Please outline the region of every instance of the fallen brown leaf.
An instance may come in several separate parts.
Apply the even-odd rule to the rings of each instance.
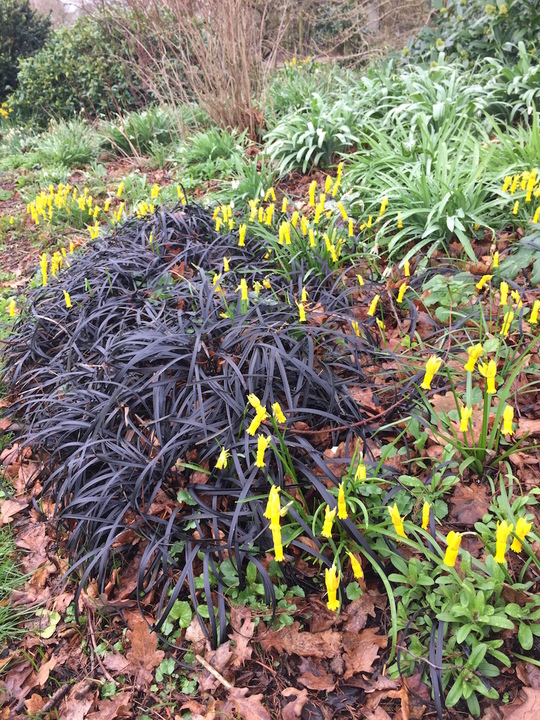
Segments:
[[[232,652],[231,671],[234,672],[240,668],[245,662],[251,659],[252,653],[252,649],[249,645],[254,633],[255,628],[250,609],[246,607],[239,606],[232,608],[230,622],[233,629],[229,637],[236,643],[231,648]]]
[[[39,712],[45,703],[46,702],[39,694],[33,693],[29,699],[25,701],[25,706],[29,714],[33,714]]]
[[[146,622],[143,619],[139,622],[135,623],[132,631],[128,631],[127,634],[131,641],[131,647],[126,654],[127,659],[130,661],[135,673],[135,685],[137,689],[141,689],[152,682],[153,676],[153,670],[160,664],[164,657],[164,652],[157,649],[157,635],[151,632]]]
[[[357,673],[364,672],[371,672],[373,669],[373,663],[377,659],[379,649],[386,647],[387,643],[386,637],[377,635],[377,628],[368,628],[357,634],[349,633],[345,633],[343,638],[344,658],[346,667],[344,679],[350,678]]]
[[[452,508],[451,516],[458,522],[465,525],[472,525],[481,520],[488,511],[490,502],[486,485],[475,485],[468,486],[461,483],[455,487],[453,495],[450,501]]]
[[[368,616],[375,617],[375,598],[371,593],[365,592],[357,599],[352,601],[347,607],[343,615],[344,623],[344,631],[354,633],[358,632],[365,628]]]
[[[41,665],[39,670],[35,679],[35,686],[43,687],[49,679],[50,672],[53,670],[57,663],[56,657],[52,657],[50,660]]]
[[[518,423],[518,427],[515,434],[516,439],[519,439],[523,437],[527,434],[534,435],[540,435],[540,419],[532,419],[520,418]]]
[[[307,688],[312,690],[330,692],[334,690],[336,685],[335,678],[327,672],[321,663],[312,660],[308,658],[302,658],[299,671],[298,683]]]
[[[0,526],[10,523],[15,516],[16,515],[28,506],[28,502],[8,499],[7,499],[2,502],[0,509]]]
[[[282,720],[295,720],[301,717],[303,708],[308,699],[308,695],[307,690],[299,690],[293,687],[289,687],[282,691],[282,696],[287,697],[293,695],[294,699],[286,704],[282,709]]]
[[[91,713],[86,716],[87,720],[115,720],[118,718],[129,718],[133,717],[130,709],[131,703],[131,698],[129,693],[124,692],[107,700],[100,701],[98,711]]]
[[[114,673],[121,673],[126,671],[129,667],[131,663],[126,657],[117,652],[106,655],[103,659],[103,664],[106,669]]]
[[[85,681],[81,681],[73,687],[69,695],[62,703],[60,707],[60,718],[65,718],[71,720],[85,720],[86,717],[93,703],[94,696],[91,690],[91,684]]]
[[[229,689],[229,696],[233,703],[239,716],[251,720],[271,720],[271,716],[263,706],[261,702],[264,696],[261,694],[254,695],[247,697],[248,689],[233,687]]]
[[[540,690],[538,689],[523,687],[519,695],[525,695],[525,700],[519,703],[513,702],[512,704],[501,707],[505,720],[539,720],[540,716]]]
[[[528,663],[522,662],[518,662],[516,666],[516,673],[518,677],[525,686],[529,686],[536,690],[540,690],[540,669],[537,667]]]
[[[269,632],[260,638],[259,642],[264,650],[274,648],[277,652],[289,654],[293,653],[303,657],[331,658],[340,651],[341,633],[329,630],[316,634],[299,631],[300,624],[297,620],[292,625],[273,632]]]

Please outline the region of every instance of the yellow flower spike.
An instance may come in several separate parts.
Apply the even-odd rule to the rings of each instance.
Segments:
[[[271,203],[268,207],[266,213],[266,225],[269,226],[271,225],[275,207],[274,203]]]
[[[429,525],[430,515],[430,510],[431,506],[430,506],[429,502],[425,501],[423,505],[422,514],[422,526],[421,524],[422,529],[426,530],[427,529]]]
[[[216,287],[219,283],[222,276],[221,277],[221,273],[215,273],[213,277],[213,286]]]
[[[321,536],[325,538],[331,538],[332,532],[332,527],[337,510],[337,508],[332,509],[326,504],[325,511],[325,515]]]
[[[241,297],[242,301],[248,301],[248,289],[246,280],[244,278],[240,280],[240,284],[237,289],[237,292],[239,289],[241,293]]]
[[[525,518],[521,517],[517,520],[515,532],[515,537],[510,547],[511,550],[517,553],[521,552],[522,548],[521,542],[525,539],[527,534],[531,531],[532,527],[532,523],[527,522]]]
[[[493,275],[488,274],[484,275],[483,275],[479,282],[476,285],[476,287],[479,291],[483,289],[486,284],[491,280],[492,276]]]
[[[262,411],[263,408],[261,402],[257,396],[253,393],[249,393],[247,397],[248,403],[258,412]]]
[[[346,553],[349,557],[351,564],[351,568],[352,568],[355,579],[363,579],[364,575],[361,564],[357,558],[349,551]]]
[[[274,485],[273,484],[270,490],[266,508],[263,516],[270,520],[270,530],[278,530],[280,527],[280,514],[281,508],[279,494],[280,488]]]
[[[330,191],[332,187],[333,181],[331,176],[329,175],[328,174],[325,180],[325,192],[327,195]]]
[[[69,309],[72,307],[72,302],[69,293],[65,290],[63,291],[65,302],[66,308]]]
[[[43,252],[41,259],[40,264],[42,275],[42,285],[45,286],[47,285],[47,266],[48,262],[47,259],[47,255]]]
[[[534,224],[538,224],[540,220],[540,205],[536,210],[532,221]]]
[[[495,251],[493,255],[493,257],[492,268],[495,269],[499,267],[499,251]]]
[[[315,207],[314,224],[316,225],[319,223],[320,217],[323,211],[323,209],[319,202]]]
[[[360,329],[358,321],[351,321],[351,326],[353,330],[357,337],[360,337]]]
[[[315,207],[315,196],[317,187],[317,183],[315,179],[310,183],[309,188],[309,207]]]
[[[496,539],[496,553],[494,559],[496,563],[505,564],[505,556],[508,538],[514,528],[513,524],[508,525],[505,519],[501,522],[497,522]]]
[[[308,299],[308,296],[306,288],[304,288],[306,287],[302,288],[301,297],[301,302],[303,303],[307,303]]]
[[[348,220],[348,216],[345,208],[342,202],[340,200],[337,204],[337,207],[341,214],[343,220],[346,221]]]
[[[224,272],[229,272],[230,268],[230,258],[224,256],[223,259]]]
[[[431,355],[426,364],[425,369],[425,373],[423,381],[420,387],[425,390],[431,390],[431,383],[435,375],[438,371],[442,363],[442,359],[435,355]]]
[[[354,233],[354,223],[352,218],[349,218],[348,223],[348,235],[349,237],[353,237]]]
[[[410,277],[410,262],[409,260],[405,260],[403,264],[404,271],[405,277]]]
[[[340,602],[337,598],[337,592],[339,588],[340,580],[340,573],[338,573],[334,564],[330,569],[328,568],[325,569],[325,583],[328,595],[328,599],[327,606],[331,611],[335,611],[339,610]]]
[[[372,215],[369,215],[368,221],[366,227],[368,228],[366,229],[370,229],[372,225]]]
[[[263,208],[261,207],[259,207],[257,218],[258,222],[261,224],[262,224],[265,218],[265,212]]]
[[[399,536],[406,538],[407,536],[404,530],[403,521],[400,515],[396,502],[392,507],[388,506],[388,510],[396,533]]]
[[[248,435],[254,436],[259,427],[263,421],[267,419],[268,415],[265,409],[261,408],[259,411],[258,409],[255,418],[251,422],[249,426],[246,431]]]
[[[260,293],[260,292],[262,285],[259,281],[255,281],[254,284],[253,289],[256,295],[258,296]]]
[[[119,198],[122,196],[125,185],[124,182],[121,182],[118,188],[116,196]]]
[[[312,228],[309,228],[308,233],[309,238],[310,242],[310,248],[316,247],[315,237],[314,232]]]
[[[403,302],[403,299],[408,286],[405,282],[400,286],[398,294],[397,301],[399,304]]]
[[[247,227],[245,223],[244,223],[239,226],[239,239],[238,246],[241,247],[245,247],[245,239],[246,231]]]
[[[357,274],[357,279],[360,287],[363,287],[365,284],[364,280],[361,274]]]
[[[376,318],[376,322],[380,330],[383,331],[387,328],[386,327],[384,323],[380,318]]]
[[[500,300],[499,305],[504,306],[508,305],[508,298],[509,286],[507,282],[503,281],[500,284]]]
[[[402,211],[398,211],[397,218],[397,229],[403,229]]]
[[[217,217],[215,221],[215,231],[218,232],[220,231],[222,219],[219,217]]]
[[[476,363],[482,355],[484,351],[481,343],[471,347],[467,351],[469,356],[468,360],[464,366],[464,370],[468,372],[473,372],[475,368]]]
[[[275,203],[276,198],[274,188],[270,187],[268,191],[266,193],[264,199],[266,203],[270,197]]]
[[[514,408],[508,404],[503,411],[503,424],[502,433],[506,435],[510,435],[514,434],[514,431],[512,425],[514,417]]]
[[[367,475],[366,472],[366,467],[363,460],[363,457],[361,456],[355,472],[355,480],[358,481],[362,481],[366,480]]]
[[[460,431],[464,433],[467,431],[468,427],[469,421],[472,415],[472,408],[463,405],[460,410]]]
[[[272,408],[276,421],[281,424],[285,424],[287,420],[286,416],[283,412],[279,402],[272,403]]]
[[[343,520],[347,519],[348,515],[345,497],[343,482],[341,482],[339,486],[338,493],[338,518]]]
[[[508,336],[511,324],[513,320],[514,316],[514,312],[510,310],[504,314],[503,324],[501,330],[500,335],[505,338]]]
[[[519,176],[520,175],[515,175],[513,178],[510,189],[510,194],[513,195],[516,191],[518,186]]]
[[[497,371],[497,366],[495,360],[491,360],[486,364],[479,364],[478,369],[480,373],[487,381],[487,394],[494,394],[496,390],[495,380]]]
[[[520,203],[519,200],[516,200],[513,207],[512,213],[513,215],[517,215],[519,208]]]
[[[296,229],[299,217],[299,213],[296,209],[292,214],[291,218],[291,222],[292,226]]]
[[[321,193],[319,197],[319,204],[321,207],[321,212],[324,212],[325,206],[326,195],[325,193]]]
[[[63,248],[61,249],[62,255],[64,258],[65,260],[67,257],[67,252],[65,248]]]
[[[534,325],[538,324],[538,317],[540,309],[540,300],[535,300],[532,307],[531,312],[529,319],[529,324]]]
[[[9,311],[9,316],[11,317],[15,317],[16,305],[15,299],[11,299],[11,300],[8,307]]]
[[[298,303],[299,317],[299,322],[306,322],[306,315],[304,305],[303,303]]]
[[[301,230],[302,234],[305,238],[308,232],[308,221],[306,217],[302,215],[301,220]]]
[[[462,537],[460,533],[454,531],[450,531],[446,538],[447,543],[447,547],[443,561],[443,563],[449,567],[455,567],[456,559],[457,561],[458,552],[461,542]]]
[[[377,293],[372,300],[369,307],[367,315],[372,317],[375,313],[380,297]]]
[[[272,531],[273,540],[274,546],[274,558],[276,562],[283,562],[284,560],[283,548],[282,543],[281,530],[282,529],[278,528]]]
[[[231,456],[229,450],[222,448],[219,456],[217,461],[215,465],[215,469],[222,470],[226,468],[228,458]]]
[[[287,211],[288,200],[287,197],[283,197],[281,210],[282,214],[285,214]]]
[[[271,437],[266,436],[260,433],[257,438],[257,451],[255,465],[260,468],[264,468],[265,466],[264,454],[269,445],[271,441]]]
[[[517,305],[517,308],[520,309],[523,305],[519,292],[516,290],[511,291],[511,296],[513,300]]]
[[[267,289],[271,289],[271,284],[269,280],[268,279],[264,279],[262,285],[263,283],[263,287]]]
[[[388,199],[385,195],[382,199],[380,208],[379,217],[383,216],[387,208],[388,204]]]
[[[506,192],[509,188],[512,182],[512,176],[507,176],[509,175],[505,176],[504,182],[502,188],[502,192]]]

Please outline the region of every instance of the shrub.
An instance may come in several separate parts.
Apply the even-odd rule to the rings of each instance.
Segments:
[[[46,126],[50,118],[68,119],[82,115],[92,118],[108,116],[121,110],[134,108],[140,105],[143,98],[136,78],[116,59],[124,53],[122,37],[108,32],[98,16],[88,16],[79,21],[71,28],[62,27],[55,31],[41,51],[32,57],[21,61],[17,89],[12,98],[13,107],[23,119],[30,120],[41,126]]]
[[[18,60],[31,55],[37,51],[44,45],[50,30],[50,21],[49,17],[35,11],[30,6],[29,0],[0,0],[0,26],[2,30],[0,37],[0,99],[4,98],[8,88],[15,87],[17,80]]]

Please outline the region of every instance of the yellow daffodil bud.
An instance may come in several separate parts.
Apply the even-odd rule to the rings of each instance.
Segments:
[[[219,456],[217,461],[215,465],[215,469],[221,470],[225,469],[227,465],[227,461],[230,456],[229,450],[222,448]]]
[[[424,379],[420,387],[423,389],[427,390],[431,389],[431,383],[435,375],[438,371],[443,361],[435,355],[431,355],[426,363]]]
[[[330,568],[325,568],[325,583],[328,595],[327,607],[332,611],[337,611],[340,606],[340,602],[337,598],[337,592],[339,588],[340,578],[340,574],[338,574],[335,565]]]
[[[8,307],[10,317],[15,317],[16,305],[15,299],[11,299],[11,300]]]
[[[68,292],[64,290],[63,292],[65,301],[66,308],[68,309],[72,307],[72,304],[70,296]]]
[[[458,554],[458,550],[460,546],[461,542],[461,534],[458,532],[450,531],[446,538],[447,543],[447,547],[443,561],[446,566],[450,567],[454,567],[457,559]]]
[[[514,312],[510,310],[504,314],[503,324],[501,328],[500,335],[506,338],[509,333],[510,327],[514,317]]]
[[[365,481],[367,476],[366,471],[366,467],[364,463],[362,455],[361,455],[356,469],[355,476],[355,481]]]
[[[247,227],[245,223],[239,226],[239,239],[238,246],[241,247],[245,247],[245,239],[246,231]]]
[[[397,228],[398,230],[403,229],[402,211],[398,211],[397,218]]]
[[[277,486],[273,485],[270,490],[266,508],[263,516],[270,520],[270,530],[280,529],[280,514],[281,510],[279,494],[280,489]]]
[[[237,292],[239,289],[241,293],[241,297],[242,301],[247,301],[248,299],[248,290],[247,283],[245,279],[241,279],[239,287],[237,288]]]
[[[118,188],[116,196],[119,198],[121,197],[125,186],[124,182],[121,182]]]
[[[368,311],[368,316],[374,316],[380,297],[378,294],[372,299]]]
[[[404,530],[403,519],[401,518],[396,502],[392,507],[388,506],[388,510],[396,533],[399,536],[406,538],[407,536]]]
[[[327,195],[330,191],[331,190],[333,181],[331,176],[329,175],[328,174],[325,180],[325,192]]]
[[[257,409],[255,418],[251,422],[249,426],[246,431],[248,435],[254,436],[260,425],[268,418],[268,414],[266,411],[266,409],[261,406],[261,407]]]
[[[212,282],[214,287],[218,286],[219,283],[221,278],[221,273],[215,273],[213,277],[213,281]]]
[[[404,271],[405,277],[409,277],[410,275],[410,262],[409,260],[405,260],[403,264]]]
[[[531,531],[532,527],[532,523],[527,522],[525,518],[519,517],[516,524],[515,537],[510,547],[511,550],[517,553],[521,552],[522,548],[521,542],[525,539],[527,534]]]
[[[308,300],[308,296],[307,292],[305,288],[302,288],[301,297],[301,301],[302,303],[306,303]]]
[[[502,192],[506,192],[510,186],[512,181],[512,177],[510,176],[505,176],[504,182],[502,188]]]
[[[309,228],[308,233],[309,238],[310,242],[310,248],[316,247],[315,237],[314,232],[312,228]]]
[[[383,216],[387,208],[388,204],[388,199],[387,197],[383,197],[381,203],[379,215],[379,218]]]
[[[499,267],[499,251],[495,251],[493,255],[493,259],[492,268],[495,269]]]
[[[387,328],[386,327],[384,323],[380,318],[376,318],[376,322],[380,330],[383,331]]]
[[[306,317],[305,308],[303,303],[298,303],[299,317],[299,322],[306,322]]]
[[[342,481],[339,486],[338,493],[338,518],[342,520],[347,519],[348,515],[346,503],[345,499],[344,486]]]
[[[315,179],[310,183],[309,190],[309,207],[315,207],[315,196],[317,187],[317,183]]]
[[[332,511],[328,505],[325,508],[325,515],[321,536],[326,538],[330,538],[332,534],[332,527],[333,523],[336,513],[336,507]]]
[[[262,411],[263,409],[261,402],[257,396],[253,393],[249,393],[247,397],[248,403],[258,412]]]
[[[72,256],[74,253],[74,245],[73,241],[70,241],[69,248],[69,252]]]
[[[282,424],[286,423],[287,419],[283,412],[279,403],[280,402],[276,402],[272,404],[272,409],[277,422],[281,424]]]
[[[47,264],[48,266],[47,256],[44,252],[41,257],[40,265],[42,274],[42,285],[45,286],[47,285]]]
[[[430,506],[429,502],[425,501],[423,505],[422,516],[422,526],[421,524],[422,529],[427,529],[429,525],[430,515],[430,510],[431,506]]]
[[[503,426],[502,433],[506,435],[511,435],[515,433],[512,426],[514,415],[514,408],[508,404],[503,411]]]
[[[497,522],[496,539],[496,553],[494,559],[496,563],[505,564],[505,556],[508,537],[511,533],[513,529],[513,524],[508,525],[505,519],[501,522]]]
[[[464,433],[467,431],[468,427],[469,421],[472,415],[472,408],[462,405],[460,412],[460,431]]]
[[[255,465],[260,468],[264,468],[265,466],[264,454],[269,445],[271,441],[271,437],[266,436],[262,434],[259,434],[257,440],[257,451]]]
[[[230,268],[230,260],[228,257],[224,257],[223,260],[224,272],[229,272]]]
[[[408,286],[405,282],[400,286],[397,299],[398,304],[399,303],[400,305],[403,301],[404,296],[406,291],[408,287]]]
[[[357,337],[358,336],[359,338],[360,334],[360,327],[358,322],[356,321],[351,321],[351,326]]]
[[[281,210],[282,214],[285,214],[287,211],[288,200],[287,197],[283,197]]]
[[[365,283],[364,279],[363,279],[361,274],[357,274],[357,279],[360,287],[362,287],[366,284]]]
[[[352,218],[349,218],[348,223],[348,235],[349,237],[353,237],[354,233],[354,222]]]
[[[476,287],[479,291],[482,290],[485,285],[491,280],[492,276],[493,275],[483,275],[479,282],[477,283]]]
[[[475,368],[476,363],[482,355],[484,351],[481,344],[478,344],[469,348],[468,347],[468,352],[469,358],[464,367],[465,371],[469,372],[473,372]]]
[[[540,220],[540,205],[536,210],[533,217],[533,222],[534,224],[538,224]]]
[[[291,222],[292,226],[296,229],[298,222],[299,217],[299,213],[296,209],[292,214],[291,218]]]
[[[343,220],[346,221],[348,220],[348,216],[345,208],[342,202],[340,200],[336,205],[341,214]]]
[[[274,188],[270,187],[268,191],[266,193],[264,199],[266,203],[270,197],[275,203],[276,198]]]
[[[363,579],[364,575],[361,564],[354,554],[348,551],[347,554],[348,554],[355,579]]]
[[[495,380],[497,371],[497,366],[495,360],[491,360],[486,364],[479,364],[478,368],[481,375],[486,378],[487,382],[487,394],[494,394],[496,390]]]
[[[368,221],[366,227],[368,228],[366,229],[370,229],[372,225],[372,215],[369,215]]]
[[[265,289],[271,289],[271,284],[269,280],[268,279],[264,279],[262,284]]]
[[[279,527],[272,530],[273,541],[274,545],[274,552],[275,556],[274,558],[276,562],[283,562],[284,560],[281,532],[281,528]]]
[[[513,207],[512,213],[513,215],[517,215],[519,208],[520,203],[519,200],[516,200]]]
[[[534,325],[538,324],[538,316],[540,309],[540,300],[535,300],[532,307],[531,313],[529,319],[529,324]]]
[[[503,281],[500,284],[500,300],[499,304],[502,306],[506,306],[508,303],[508,298],[509,286],[507,282]]]

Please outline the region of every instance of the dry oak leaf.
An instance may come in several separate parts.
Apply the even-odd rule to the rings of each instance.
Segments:
[[[81,681],[73,687],[69,695],[60,706],[60,710],[59,717],[63,720],[85,720],[86,717],[93,703],[93,696],[91,683],[85,681]]]
[[[360,672],[372,672],[373,668],[373,664],[377,658],[379,649],[386,647],[387,643],[386,637],[377,635],[377,628],[368,628],[357,634],[349,633],[345,633],[343,638],[344,658],[346,668],[344,676],[345,680]]]
[[[231,687],[229,690],[229,696],[234,704],[236,711],[241,718],[252,720],[272,720],[271,716],[263,706],[261,702],[264,696],[259,694],[246,697],[248,690],[247,688],[241,688]]]
[[[352,601],[347,607],[343,614],[344,622],[344,631],[356,633],[365,628],[369,616],[375,617],[375,610],[376,594],[369,592],[365,592],[357,599]]]
[[[110,699],[100,702],[98,711],[87,715],[87,720],[115,720],[121,718],[129,718],[133,717],[130,708],[131,702],[131,698],[129,693],[124,692],[117,695]]]
[[[534,419],[530,420],[525,418],[520,418],[518,423],[518,427],[515,434],[516,439],[520,439],[526,435],[527,433],[531,435],[540,435],[540,419]]]
[[[0,526],[10,523],[15,516],[16,515],[28,506],[28,502],[7,499],[2,502],[0,509]]]
[[[538,689],[523,687],[520,694],[525,695],[525,701],[520,703],[515,702],[502,708],[503,713],[505,720],[539,720],[540,716],[540,690]]]
[[[282,720],[295,720],[301,717],[303,708],[308,699],[308,694],[306,689],[300,690],[293,687],[288,687],[281,692],[284,697],[295,696],[293,700],[287,703],[282,709]]]
[[[249,645],[254,633],[255,627],[249,608],[239,606],[232,609],[230,622],[233,629],[229,637],[235,642],[235,646],[231,647],[233,657],[231,663],[231,671],[235,671],[241,667],[247,661],[251,659],[252,653],[252,649]]]
[[[325,670],[321,663],[315,662],[307,658],[302,658],[299,670],[299,674],[297,682],[306,688],[318,691],[332,692],[335,688],[336,682],[334,677]],[[335,656],[340,658],[342,656]]]
[[[103,664],[106,669],[114,673],[121,673],[126,671],[131,664],[129,660],[124,656],[117,652],[106,655],[103,659]]]
[[[160,664],[164,657],[165,653],[157,649],[157,635],[151,632],[147,623],[143,620],[135,623],[132,631],[128,631],[128,636],[131,641],[131,647],[126,654],[127,659],[130,661],[135,675],[135,685],[137,689],[141,689],[152,682],[153,678],[153,670]]]
[[[294,653],[302,657],[330,658],[339,653],[341,642],[341,633],[329,630],[319,633],[299,632],[299,622],[295,621],[292,625],[273,632],[269,632],[260,638],[259,642],[264,650],[274,648],[279,653],[284,652],[288,654]]]
[[[470,487],[461,483],[455,487],[453,495],[450,501],[452,508],[451,515],[453,519],[462,524],[467,525],[472,525],[481,520],[488,511],[490,503],[486,486],[473,484]]]
[[[40,711],[44,704],[45,704],[45,700],[39,694],[33,693],[29,699],[25,701],[25,707],[29,714],[34,714]]]

